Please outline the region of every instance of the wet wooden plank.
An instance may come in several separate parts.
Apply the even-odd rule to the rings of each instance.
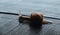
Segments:
[[[14,30],[7,34],[8,35],[59,35],[60,31],[59,28],[60,30],[59,26],[60,28],[59,24],[58,26],[57,23],[58,25],[60,20],[52,20],[51,18],[51,21],[53,21],[53,24],[49,24],[43,25],[41,30],[35,30],[30,28],[29,25],[26,24],[22,25],[23,24],[19,25],[18,26],[18,27],[14,29]],[[56,21],[57,21],[57,22],[56,23]],[[57,27],[58,27],[58,28],[57,29]]]
[[[60,35],[60,20],[58,20],[46,18],[44,18],[53,22],[52,24],[46,24],[42,26],[41,30],[39,29],[34,29],[30,28],[29,24],[22,24],[18,22],[18,17],[17,16],[9,15],[4,16],[6,15],[2,15],[0,18],[0,35]]]
[[[14,22],[17,20],[15,19],[16,17],[12,15],[13,16],[9,15],[2,15],[0,18],[0,33],[1,31],[0,35],[1,33],[4,34],[8,32],[14,28],[18,25],[18,22]]]

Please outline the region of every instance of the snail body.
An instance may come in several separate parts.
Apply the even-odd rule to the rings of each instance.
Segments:
[[[24,20],[29,20],[30,21],[30,25],[35,26],[42,26],[42,24],[48,24],[48,21],[47,20],[43,20],[43,18],[44,18],[42,13],[36,12],[32,12],[30,16],[19,16],[19,22],[21,22],[20,19],[21,19],[23,23]]]

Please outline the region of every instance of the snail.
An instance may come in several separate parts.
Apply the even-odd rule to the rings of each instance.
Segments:
[[[26,20],[30,21],[30,25],[35,26],[42,26],[42,24],[47,24],[51,22],[48,21],[43,19],[44,17],[42,13],[38,12],[32,12],[29,16],[25,16],[21,15],[19,17],[19,22],[23,22],[25,20]],[[22,20],[23,21],[21,21],[21,20]]]

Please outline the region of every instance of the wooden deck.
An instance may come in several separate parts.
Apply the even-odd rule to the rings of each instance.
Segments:
[[[47,24],[43,25],[41,29],[33,29],[29,27],[29,24],[22,24],[18,22],[18,16],[12,15],[10,15],[0,14],[0,35],[60,35],[60,20],[53,19],[45,18],[46,19],[54,22],[51,24]]]

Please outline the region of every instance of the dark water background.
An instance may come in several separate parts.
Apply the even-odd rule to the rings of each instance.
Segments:
[[[0,11],[8,12],[19,13],[19,10],[22,10],[23,14],[29,14],[29,12],[34,11],[42,12],[44,15],[49,16],[56,17],[60,18],[60,0],[0,0]]]

